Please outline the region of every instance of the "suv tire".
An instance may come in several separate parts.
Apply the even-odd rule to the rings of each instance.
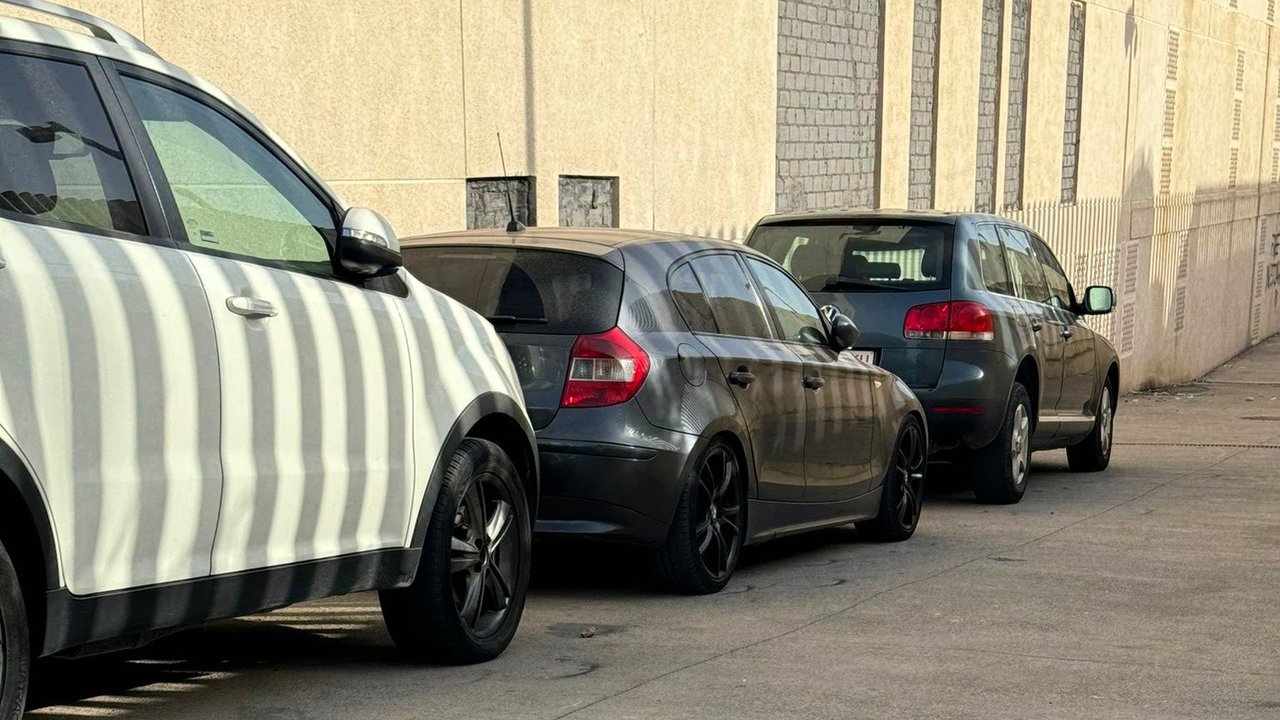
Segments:
[[[713,594],[724,588],[734,572],[742,548],[745,529],[745,498],[742,466],[734,449],[722,438],[714,438],[689,466],[690,471],[667,538],[657,551],[657,572],[663,585],[672,591],[687,594]]]
[[[19,720],[23,715],[30,674],[30,662],[29,631],[25,605],[14,566],[4,548],[0,544],[0,720]]]
[[[411,661],[458,665],[484,662],[498,657],[513,640],[523,611],[529,585],[532,530],[527,501],[515,466],[500,446],[484,440],[466,439],[451,460],[431,517],[417,575],[410,587],[380,592],[381,605],[388,631],[402,654]]]
[[[1032,424],[1030,397],[1022,383],[1014,382],[1012,387],[1000,431],[991,443],[975,452],[971,466],[974,496],[982,503],[997,504],[1013,504],[1019,502],[1025,492],[1030,465]]]
[[[1114,415],[1113,390],[1110,380],[1106,380],[1101,387],[1097,417],[1090,433],[1083,441],[1067,448],[1068,465],[1072,472],[1098,472],[1106,469],[1109,465],[1113,441],[1114,423]]]

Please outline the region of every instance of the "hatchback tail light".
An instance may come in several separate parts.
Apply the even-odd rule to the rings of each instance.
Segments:
[[[994,338],[994,321],[990,310],[980,303],[969,301],[956,301],[927,304],[914,307],[907,312],[904,322],[904,337],[912,339],[953,340],[978,340],[989,341]]]
[[[572,348],[568,377],[562,396],[561,408],[602,407],[626,402],[636,395],[646,378],[650,367],[650,360],[647,354],[618,327],[603,333],[579,337]]]

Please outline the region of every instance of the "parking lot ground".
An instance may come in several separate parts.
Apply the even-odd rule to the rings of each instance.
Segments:
[[[647,584],[636,556],[590,545],[538,546],[533,591],[518,637],[503,658],[485,665],[459,668],[417,667],[398,663],[371,594],[339,598],[186,631],[130,653],[76,661],[49,661],[38,666],[33,717],[250,718],[265,720],[313,718],[938,718],[1280,718],[1280,341],[1273,339],[1191,386],[1125,396],[1120,407],[1112,468],[1102,474],[1071,475],[1062,452],[1037,454],[1028,494],[1018,506],[982,506],[937,467],[921,526],[913,540],[892,546],[863,542],[851,528],[785,540],[751,550],[730,587],[718,596],[690,598],[658,594]]]

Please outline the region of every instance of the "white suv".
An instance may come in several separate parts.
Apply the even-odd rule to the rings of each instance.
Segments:
[[[0,720],[21,715],[32,656],[93,653],[130,646],[183,626],[353,591],[378,589],[390,633],[405,655],[424,660],[471,663],[498,656],[515,634],[528,588],[531,515],[537,498],[537,455],[516,374],[504,346],[484,319],[413,279],[400,268],[399,244],[389,226],[373,211],[347,208],[297,157],[235,102],[208,84],[161,60],[143,42],[97,18],[39,0],[0,0],[86,26],[94,37],[0,16]]]

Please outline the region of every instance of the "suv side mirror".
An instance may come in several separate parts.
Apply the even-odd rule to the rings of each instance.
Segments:
[[[371,278],[392,274],[403,264],[398,237],[388,221],[375,211],[364,208],[350,208],[344,217],[337,239],[336,255],[342,269],[353,276]]]
[[[860,331],[852,320],[843,314],[837,311],[829,316],[831,320],[831,347],[838,352],[854,347],[860,335]]]
[[[1082,314],[1089,315],[1102,315],[1111,313],[1115,305],[1113,288],[1105,286],[1091,286],[1086,289],[1082,306]]]

